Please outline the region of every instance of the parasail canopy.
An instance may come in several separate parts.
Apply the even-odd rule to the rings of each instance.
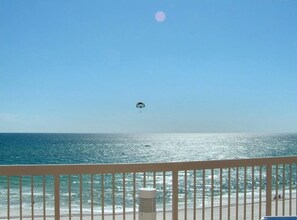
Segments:
[[[144,108],[145,108],[145,104],[143,102],[139,102],[136,104],[136,108],[141,108],[139,109]]]

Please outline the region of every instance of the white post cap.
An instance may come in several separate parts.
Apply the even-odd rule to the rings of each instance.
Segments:
[[[157,194],[157,192],[155,188],[140,188],[139,191],[139,197],[142,198],[155,198]]]

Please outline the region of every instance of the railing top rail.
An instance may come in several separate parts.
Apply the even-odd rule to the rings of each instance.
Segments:
[[[280,157],[258,158],[239,159],[221,160],[201,161],[179,162],[157,163],[149,163],[119,164],[89,164],[45,165],[4,165],[0,166],[0,176],[37,175],[53,175],[86,174],[117,173],[151,172],[175,171],[184,170],[214,169],[219,168],[231,168],[242,167],[263,166],[281,164],[288,164],[297,163],[297,156],[288,156],[286,157]]]

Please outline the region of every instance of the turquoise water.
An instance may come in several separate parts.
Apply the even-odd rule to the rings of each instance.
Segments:
[[[94,164],[103,163],[165,162],[178,161],[208,160],[219,159],[247,158],[277,156],[297,155],[297,134],[145,134],[141,135],[125,134],[12,134],[0,133],[0,164],[4,165],[13,164],[81,164],[90,163]]]
[[[0,165],[25,164],[78,164],[123,163],[189,161],[264,157],[297,155],[297,134],[136,134],[14,134],[1,133],[0,138]],[[31,186],[32,182],[31,177],[22,177],[23,193],[22,191],[23,209],[31,210]],[[42,177],[34,177],[34,206],[36,210],[43,208]],[[73,189],[71,193],[73,212],[79,211],[79,176],[72,176],[70,181]],[[87,213],[90,209],[90,176],[83,176],[84,180],[83,191],[83,203]],[[68,177],[61,177],[61,199],[62,209],[68,207]],[[53,211],[53,177],[47,177],[46,198],[47,207]],[[0,197],[4,199],[0,201],[0,212],[6,209],[7,178],[0,178]],[[95,207],[100,208],[101,176],[94,176],[94,187]],[[12,201],[19,198],[19,179],[12,177],[10,181],[10,196]],[[119,194],[116,203],[116,208],[121,210],[122,206],[121,192],[122,188],[122,181],[120,176],[115,188]],[[106,198],[112,198],[112,190],[111,186],[112,176],[105,178]],[[126,175],[127,194],[132,187],[132,176]],[[163,177],[157,175],[157,185],[162,186]],[[206,196],[211,193],[210,183],[207,183]],[[15,209],[19,209],[19,204],[12,202],[11,206]],[[106,199],[106,204],[112,209],[111,200]],[[139,176],[138,188],[142,186],[142,177]],[[128,208],[133,202],[131,198],[126,201]],[[188,180],[190,184],[192,180],[193,173],[189,173]],[[170,191],[168,191],[168,199],[167,204],[171,203]],[[201,173],[197,173],[198,180],[202,181]],[[166,183],[171,183],[169,175]],[[210,177],[210,173],[206,173],[206,177]],[[236,175],[233,170],[231,176]],[[227,190],[227,181],[224,186]],[[215,177],[220,174],[214,173]],[[223,175],[225,179],[227,173]],[[148,181],[153,179],[148,177]],[[188,192],[190,197],[192,192]],[[162,191],[161,186],[158,190]],[[183,181],[183,175],[180,180]],[[206,182],[211,180],[207,178]]]

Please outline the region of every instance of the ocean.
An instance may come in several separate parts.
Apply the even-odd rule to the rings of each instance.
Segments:
[[[188,161],[222,160],[229,159],[252,158],[297,155],[297,134],[219,134],[215,133],[207,134],[194,133],[178,134],[47,134],[13,133],[0,133],[0,165],[56,164],[87,164],[120,163],[144,163],[165,162]],[[31,181],[30,177],[23,177],[23,208],[30,210],[31,200]],[[42,208],[42,194],[39,189],[42,187],[42,178],[35,177],[34,181],[35,199],[35,206]],[[3,198],[0,202],[0,211],[6,210],[6,191],[7,181],[6,177],[0,177],[0,197]],[[10,183],[10,198],[17,198],[19,194],[18,186],[19,178],[11,178]],[[67,179],[60,178],[65,182],[65,189],[61,188],[62,206],[67,207]],[[53,212],[53,191],[48,188],[46,192],[48,206]],[[79,196],[74,191],[73,196],[73,202],[74,210],[79,210]],[[79,181],[78,176],[74,176],[71,183],[77,186]],[[51,177],[46,177],[51,187],[53,181]],[[89,198],[82,198],[86,204],[90,203]],[[94,181],[99,184],[101,180],[95,178]],[[17,209],[19,204],[10,204]],[[117,207],[121,210],[120,201]],[[88,177],[85,177],[89,183]],[[65,202],[63,199],[65,195]]]
[[[199,134],[201,133],[185,134],[32,134],[26,133],[24,134],[0,133],[0,165],[25,164],[90,164],[113,163],[145,163],[162,162],[185,161],[196,161],[226,159],[263,157],[280,156],[297,155],[297,134]]]

